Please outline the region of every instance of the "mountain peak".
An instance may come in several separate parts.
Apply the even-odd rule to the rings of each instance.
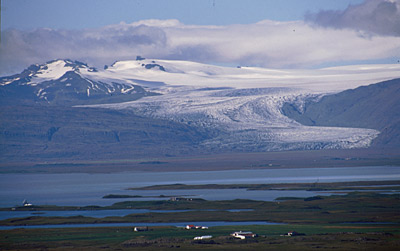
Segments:
[[[107,103],[132,101],[148,95],[154,95],[134,83],[116,79],[104,79],[102,75],[94,68],[89,66],[85,63],[68,59],[57,59],[41,64],[34,64],[30,66],[21,73],[11,76],[0,78],[0,96],[2,96],[1,104],[24,104],[41,103],[61,105],[75,105],[99,103],[103,102]]]
[[[55,80],[60,78],[68,72],[73,71],[79,73],[83,69],[89,72],[97,72],[97,69],[93,67],[90,67],[85,63],[79,61],[75,61],[68,59],[57,59],[49,61],[44,64],[33,64],[31,65],[21,73],[6,77],[0,78],[0,86],[11,84],[24,85],[30,85],[35,86],[41,83],[46,81]]]
[[[115,61],[110,67],[106,66],[105,65],[105,69],[109,69],[110,68],[114,70],[120,70],[145,69],[150,70],[150,69],[163,71],[165,72],[166,70],[164,66],[157,62],[153,59],[146,59],[139,56],[135,59],[137,60],[133,60]]]

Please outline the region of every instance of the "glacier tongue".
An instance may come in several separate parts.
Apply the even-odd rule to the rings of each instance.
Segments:
[[[282,114],[282,106],[286,103],[294,104],[297,111],[302,111],[306,101],[320,99],[323,95],[335,93],[348,89],[363,86],[399,77],[400,64],[386,65],[347,66],[318,69],[268,69],[253,67],[223,67],[185,61],[146,59],[140,57],[136,60],[118,61],[111,65],[99,70],[77,61],[65,60],[54,60],[42,65],[32,65],[20,74],[0,78],[0,86],[9,96],[5,103],[17,101],[26,102],[31,99],[30,92],[34,93],[33,103],[45,100],[48,104],[63,105],[76,105],[114,109],[129,109],[141,116],[170,120],[192,126],[206,128],[210,135],[201,144],[205,147],[218,149],[252,151],[256,150],[263,151],[279,150],[368,147],[379,132],[372,129],[333,127],[304,126]],[[121,102],[134,99],[130,102],[109,104],[104,103]]]
[[[132,109],[136,114],[149,117],[166,119],[194,126],[204,127],[217,130],[221,132],[214,138],[205,141],[201,144],[209,149],[251,151],[297,150],[302,149],[335,149],[368,147],[373,139],[380,133],[373,129],[304,126],[280,113],[282,105],[286,102],[295,102],[300,103],[306,99],[318,96],[302,89],[281,88],[231,89],[198,88],[185,86],[173,88],[173,91],[164,91],[164,95],[148,97],[135,101],[123,103],[95,105],[93,106],[114,109]]]
[[[104,104],[95,106],[112,109],[129,109],[142,116],[171,120],[192,126],[213,129],[219,134],[202,142],[205,147],[231,150],[235,149],[245,151],[262,150],[321,149],[326,148],[351,148],[368,147],[379,132],[371,129],[305,126],[283,115],[281,110],[284,103],[293,103],[301,112],[307,99],[317,99],[329,93],[333,93],[398,77],[399,65],[344,66],[331,68],[302,70],[290,69],[281,70],[252,67],[231,68],[184,61],[145,59],[118,62],[101,72],[81,72],[86,78],[99,79],[108,83],[116,79],[127,84],[138,84],[161,95],[143,98],[135,101],[116,104]]]

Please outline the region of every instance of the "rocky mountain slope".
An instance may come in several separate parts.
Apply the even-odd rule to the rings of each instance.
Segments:
[[[328,95],[323,97],[317,101],[309,100],[300,108],[295,104],[285,103],[282,109],[283,114],[305,125],[316,126],[355,127],[376,129],[380,131],[380,135],[373,141],[373,145],[379,147],[400,147],[400,78],[392,80],[344,91],[333,95]]]
[[[315,70],[276,70],[246,67],[229,68],[182,61],[151,60],[138,57],[137,60],[116,62],[99,70],[80,62],[69,60],[55,60],[42,65],[33,65],[19,74],[0,78],[0,123],[1,161],[27,159],[113,159],[207,153],[361,148],[384,145],[399,146],[398,140],[389,140],[397,130],[398,112],[388,113],[390,107],[398,107],[398,80],[381,92],[379,87],[366,86],[382,80],[392,79],[399,76],[400,65],[379,65],[330,68]],[[361,91],[344,91],[359,86]],[[367,121],[372,117],[380,121]],[[342,113],[340,109],[353,112]],[[370,113],[360,113],[366,109]]]
[[[66,106],[80,104],[84,104],[107,103],[129,101],[137,99],[154,94],[143,89],[141,86],[124,82],[120,83],[116,81],[105,83],[100,80],[96,81],[85,77],[84,73],[97,73],[95,68],[89,67],[85,64],[77,61],[65,60],[55,60],[42,65],[32,65],[21,73],[12,76],[0,78],[0,90],[1,104],[5,105],[13,104],[17,105],[24,104],[28,105],[39,104],[59,105]]]

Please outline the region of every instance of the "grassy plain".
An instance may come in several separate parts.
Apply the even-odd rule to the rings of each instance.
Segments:
[[[112,216],[114,217],[95,218],[79,216],[67,217],[48,217],[36,216],[8,219],[0,221],[0,225],[18,226],[23,225],[70,224],[88,223],[157,222],[222,221],[264,221],[293,224],[335,224],[351,222],[366,223],[393,223],[400,224],[400,194],[382,194],[370,192],[353,192],[346,195],[317,196],[303,199],[295,198],[274,202],[246,200],[210,201],[199,199],[191,201],[182,200],[178,201],[165,200],[161,201],[129,201],[116,203],[107,207],[90,207],[94,210],[99,209],[142,209],[165,210],[191,210],[182,212],[164,213],[158,213],[154,212],[130,214],[123,217]],[[250,211],[228,211],[232,209],[253,209]],[[46,210],[46,207],[38,207],[31,210]],[[55,210],[56,206],[48,208]]]
[[[184,250],[306,250],[398,250],[400,246],[400,194],[382,194],[378,191],[363,191],[325,196],[317,196],[306,198],[284,198],[275,202],[244,200],[210,201],[199,199],[192,200],[130,201],[117,203],[106,207],[93,206],[83,207],[36,206],[28,208],[22,207],[14,210],[29,210],[33,212],[47,210],[78,210],[84,210],[143,209],[164,210],[189,210],[191,211],[168,213],[149,213],[131,214],[124,217],[115,217],[95,218],[79,216],[69,217],[49,217],[35,216],[2,220],[0,225],[16,226],[57,224],[108,223],[132,223],[132,227],[59,228],[39,229],[26,229],[0,230],[0,250],[153,250],[179,249]],[[175,227],[150,227],[150,231],[142,232],[133,232],[134,223],[175,222],[193,222],[196,221],[269,221],[285,224],[274,225],[223,226],[200,230],[186,230]],[[221,188],[236,188],[259,189],[328,189],[348,187],[359,188],[381,187],[398,189],[399,181],[389,181],[385,182],[352,182],[311,184],[249,185],[229,185]],[[255,232],[260,236],[254,239],[238,240],[229,236],[230,233],[238,230]],[[213,235],[211,240],[194,241],[194,236]],[[305,235],[291,237],[281,236],[289,231],[295,231]],[[250,211],[228,211],[232,209],[253,209]],[[179,185],[181,189],[189,188],[184,185]]]
[[[394,181],[353,181],[345,182],[323,183],[318,182],[312,183],[288,183],[266,184],[203,184],[197,185],[175,184],[156,185],[138,188],[129,188],[129,190],[171,190],[204,189],[236,189],[259,190],[294,190],[317,191],[327,191],[344,190],[348,191],[373,190],[400,190],[400,181],[392,180]]]
[[[315,249],[324,250],[396,250],[400,244],[400,231],[398,225],[389,226],[385,225],[280,225],[268,226],[254,225],[252,226],[237,226],[213,227],[206,230],[186,230],[174,227],[153,227],[146,232],[134,232],[132,227],[93,228],[53,229],[41,229],[40,231],[31,229],[20,229],[0,231],[0,246],[2,250],[126,250],[164,250],[180,248],[179,250],[301,250],[311,250]],[[228,235],[238,230],[255,232],[260,236],[253,239],[240,240],[234,239]],[[194,241],[193,237],[202,235],[213,235],[212,240]],[[281,235],[293,230],[305,234],[301,236],[289,237]]]

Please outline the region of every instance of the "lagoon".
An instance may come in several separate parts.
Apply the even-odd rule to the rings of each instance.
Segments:
[[[34,211],[20,211],[16,210],[6,211],[0,211],[0,220],[8,219],[13,218],[22,218],[34,216],[49,217],[61,217],[80,216],[98,218],[108,217],[112,216],[123,217],[132,214],[155,213],[174,213],[194,211],[196,210],[160,210],[138,209],[123,209],[101,210],[74,210],[52,211],[44,211],[35,209]],[[224,211],[231,212],[242,212],[253,211],[253,209],[231,209]],[[212,209],[208,210],[207,209],[203,210],[198,211],[217,211]]]
[[[191,195],[190,197],[211,200],[247,199],[271,201],[278,197],[292,196],[297,197],[307,197],[321,194],[321,192],[297,191],[250,191],[243,189],[217,189],[146,191],[138,190],[132,191],[126,190],[127,188],[176,183],[189,184],[259,184],[282,183],[300,183],[358,181],[387,180],[400,180],[400,166],[369,166],[367,167],[311,168],[250,169],[246,170],[239,170],[184,172],[138,172],[100,173],[93,174],[79,173],[57,174],[18,174],[12,173],[0,174],[0,207],[12,207],[21,205],[24,198],[36,205],[81,206],[93,205],[106,206],[120,201],[133,200],[153,200],[166,198],[138,198],[102,199],[105,194],[122,194],[146,196],[160,196]]]

